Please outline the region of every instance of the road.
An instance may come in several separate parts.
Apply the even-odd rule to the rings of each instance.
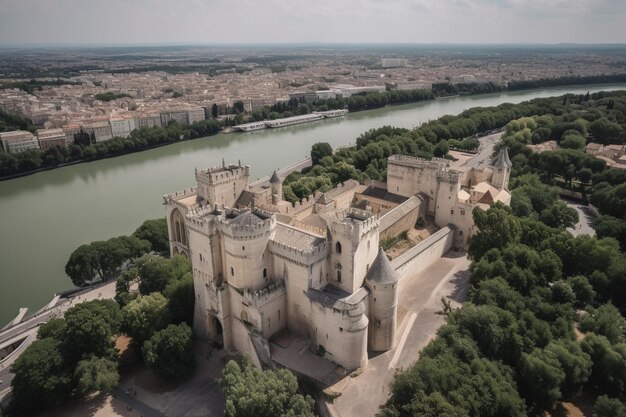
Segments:
[[[569,207],[573,208],[577,211],[579,218],[579,222],[572,228],[567,229],[571,234],[575,236],[584,235],[588,235],[595,236],[596,233],[593,227],[593,220],[594,218],[589,209],[587,205],[575,202],[575,201],[562,199]]]
[[[419,357],[419,353],[428,342],[435,336],[437,331],[445,322],[445,317],[439,313],[442,307],[441,298],[446,297],[451,300],[453,308],[458,307],[465,298],[469,280],[469,261],[464,254],[451,251],[423,272],[415,277],[403,290],[399,296],[398,313],[398,330],[396,336],[396,347],[390,351],[371,357],[363,373],[353,378],[346,378],[332,388],[343,395],[334,400],[332,406],[341,417],[350,417],[373,416],[378,413],[380,405],[384,404],[389,395],[389,387],[397,370],[409,368]]]
[[[278,170],[279,176],[283,179],[291,173],[296,171],[300,171],[305,168],[312,166],[312,161],[310,157],[305,157],[304,159],[285,167]],[[250,188],[255,187],[268,186],[270,185],[269,181],[272,176],[266,176],[255,181],[249,184]],[[271,158],[271,155],[268,155],[268,158]]]
[[[495,146],[501,139],[504,133],[503,132],[499,132],[493,134],[482,137],[478,139],[480,143],[479,149],[477,154],[472,158],[465,163],[464,166],[470,168],[477,168],[481,165],[490,165]]]

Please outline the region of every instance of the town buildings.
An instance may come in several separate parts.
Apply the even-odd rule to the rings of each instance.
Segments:
[[[194,323],[198,335],[223,343],[226,349],[249,354],[258,366],[271,362],[270,339],[284,331],[309,340],[309,349],[348,370],[366,366],[369,351],[387,351],[395,345],[398,292],[415,273],[426,268],[451,248],[464,249],[475,230],[471,213],[474,208],[487,208],[498,201],[509,205],[508,182],[511,164],[504,148],[491,166],[461,170],[451,168],[449,161],[441,159],[426,160],[398,155],[389,157],[388,183],[373,183],[365,187],[352,179],[325,193],[317,193],[293,205],[283,200],[281,179],[275,171],[270,180],[249,184],[250,167],[233,164],[195,171],[196,187],[164,196],[171,253],[188,256],[192,264],[196,303]],[[417,218],[432,215],[440,230],[392,262],[380,247],[381,238],[393,237],[415,226]]]
[[[19,153],[31,149],[39,149],[39,144],[37,139],[31,132],[18,130],[16,131],[6,132],[0,133],[0,140],[2,144],[3,151],[7,153]]]

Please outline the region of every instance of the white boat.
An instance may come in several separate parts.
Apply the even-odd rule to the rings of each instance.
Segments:
[[[340,117],[345,115],[349,112],[348,111],[347,109],[334,109],[336,110],[320,111],[312,112],[315,114],[319,114],[323,116],[325,118],[329,118]]]
[[[306,114],[308,115],[303,115],[284,118],[273,120],[268,120],[264,123],[269,127],[273,128],[293,125],[303,123],[324,119],[324,116],[320,114]]]
[[[258,121],[260,122],[255,122],[247,123],[239,125],[233,127],[233,130],[237,130],[245,132],[253,131],[257,130],[264,129],[267,127],[265,122],[263,121]]]

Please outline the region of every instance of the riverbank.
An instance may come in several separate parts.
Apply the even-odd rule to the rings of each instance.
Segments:
[[[312,145],[323,140],[335,148],[355,143],[357,137],[367,130],[387,125],[410,128],[448,114],[458,114],[469,108],[494,106],[504,102],[517,103],[535,98],[561,95],[565,93],[584,94],[589,91],[626,89],[626,85],[605,85],[601,86],[583,86],[576,89],[560,88],[523,92],[456,97],[358,112],[319,123],[298,125],[285,129],[268,129],[244,134],[216,135],[200,140],[188,140],[144,151],[43,172],[0,183],[0,231],[4,250],[0,252],[0,283],[2,290],[0,301],[0,323],[7,323],[21,307],[29,307],[33,311],[48,302],[50,295],[72,285],[64,270],[64,266],[73,250],[82,244],[130,233],[147,218],[163,217],[162,195],[189,187],[194,181],[194,167],[218,166],[222,161],[241,162],[251,167],[251,182],[270,174],[276,169],[308,156]]]
[[[561,80],[572,82],[579,79],[575,77],[564,77],[553,79],[537,80],[532,84],[521,82],[513,83],[509,86],[495,86],[487,92],[479,87],[486,85],[478,83],[462,84],[449,84],[455,88],[454,92],[447,92],[443,90],[436,90],[434,85],[432,91],[416,90],[414,92],[424,91],[428,95],[415,95],[415,99],[396,102],[391,102],[389,98],[390,91],[383,93],[369,93],[363,96],[357,95],[351,97],[361,97],[365,101],[357,105],[350,105],[349,98],[345,105],[349,108],[351,113],[369,111],[389,107],[433,101],[458,97],[478,96],[503,92],[529,91],[543,84],[548,88],[552,85],[562,88],[575,88],[586,85],[591,87],[604,84],[611,79],[617,82],[626,82],[626,74],[609,77],[601,76],[580,78],[590,82],[589,84],[560,84]],[[152,146],[126,149],[122,152],[114,153],[88,159],[81,159],[8,175],[0,176],[0,181],[5,181],[41,172],[73,165],[121,156],[138,152],[142,152],[158,147],[173,144],[182,141],[191,140],[226,133],[233,133],[239,130],[243,133],[248,133],[259,129],[237,129],[241,126],[220,126],[217,132],[207,136],[195,136],[184,139],[170,141]],[[379,99],[368,100],[369,96],[385,94],[386,98],[384,106]],[[132,139],[128,138],[112,138],[111,140],[119,140],[124,144]],[[219,123],[215,120],[207,119],[198,123]],[[188,127],[180,125],[180,128],[193,130],[195,124]],[[296,124],[288,124],[280,127],[290,127]],[[4,169],[0,159],[0,172]],[[109,141],[99,142],[105,146]],[[276,122],[272,120],[265,120],[261,122]],[[331,113],[336,110],[326,110]],[[305,115],[295,117],[301,117]]]

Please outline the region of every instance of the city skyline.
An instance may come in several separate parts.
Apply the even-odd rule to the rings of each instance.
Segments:
[[[620,29],[626,17],[626,4],[615,0],[578,0],[573,2],[540,0],[395,0],[383,3],[372,0],[348,0],[340,2],[321,0],[316,2],[271,0],[256,2],[248,0],[202,2],[197,0],[185,0],[173,6],[161,0],[142,0],[128,3],[117,0],[105,3],[89,0],[81,2],[70,0],[0,0],[0,46],[39,44],[101,44],[106,45],[155,44],[243,44],[322,43],[383,43],[450,44],[625,43],[626,33]]]

